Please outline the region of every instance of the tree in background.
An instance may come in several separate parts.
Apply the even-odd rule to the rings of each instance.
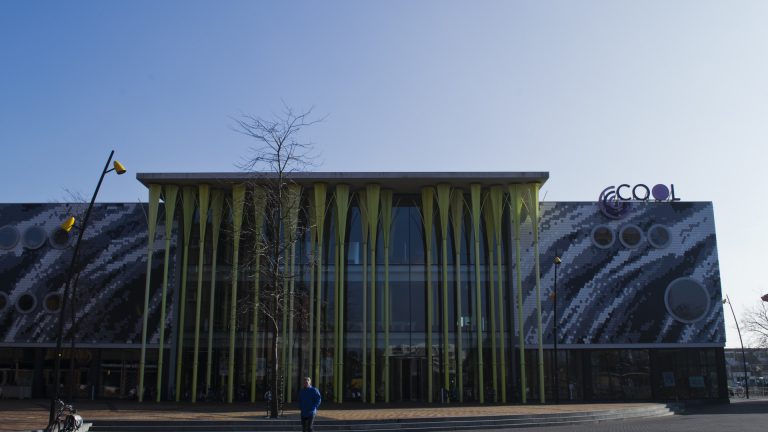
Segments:
[[[244,115],[236,120],[235,130],[252,139],[256,144],[238,167],[253,174],[253,179],[248,186],[251,195],[253,222],[247,232],[252,241],[252,261],[245,264],[253,273],[255,280],[251,301],[241,304],[241,314],[254,313],[254,333],[256,329],[258,315],[264,317],[270,337],[270,347],[268,357],[268,388],[274,396],[270,402],[270,417],[277,418],[280,403],[285,397],[285,385],[280,380],[284,373],[281,368],[280,359],[290,359],[294,322],[307,323],[305,292],[294,289],[297,274],[295,262],[297,244],[309,228],[308,217],[301,214],[301,188],[292,178],[292,173],[305,170],[312,165],[315,158],[312,142],[299,139],[302,130],[321,121],[311,119],[312,109],[299,113],[285,105],[282,113],[274,115],[272,119]],[[282,357],[279,351],[282,346]]]
[[[751,336],[757,347],[764,348],[768,348],[768,294],[762,297],[761,302],[748,309],[744,314],[742,320],[742,325],[747,333]]]

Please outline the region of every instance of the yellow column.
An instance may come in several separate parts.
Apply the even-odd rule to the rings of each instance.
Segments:
[[[341,184],[336,186],[335,191],[336,215],[336,235],[337,265],[336,296],[335,300],[336,308],[337,325],[335,330],[336,366],[336,371],[334,389],[334,395],[337,403],[343,402],[343,382],[344,352],[343,348],[344,326],[345,271],[346,263],[345,253],[346,231],[346,226],[350,200],[349,186]]]
[[[199,200],[199,247],[197,277],[196,305],[195,324],[194,348],[193,361],[192,390],[191,401],[196,403],[197,391],[199,356],[200,328],[202,297],[203,274],[204,262],[204,249],[206,229],[207,225],[209,197],[210,189],[208,185],[202,184],[198,186]]]
[[[543,341],[542,328],[541,305],[541,294],[540,271],[538,231],[539,211],[539,205],[538,194],[540,185],[538,183],[528,184],[527,197],[528,209],[531,219],[534,241],[534,249],[536,292],[536,301],[538,337],[538,355],[539,377],[539,384],[540,402],[545,404],[544,360],[543,355]]]
[[[439,184],[437,187],[437,197],[441,237],[442,263],[442,323],[441,327],[442,333],[442,351],[443,387],[447,392],[450,388],[449,354],[448,333],[448,228],[450,212],[450,203],[451,189],[449,184]]]
[[[452,194],[451,201],[452,224],[453,228],[454,252],[455,284],[456,322],[456,341],[457,387],[459,402],[463,402],[463,361],[462,357],[463,353],[463,337],[462,333],[463,321],[461,287],[461,237],[463,230],[464,196],[462,189],[455,189]]]
[[[358,206],[360,211],[362,247],[362,277],[363,281],[362,286],[362,331],[361,335],[362,347],[362,378],[361,401],[365,403],[367,396],[367,383],[368,379],[367,370],[368,363],[367,346],[367,316],[368,304],[367,293],[368,289],[367,282],[368,268],[367,264],[368,250],[369,224],[369,216],[367,210],[366,190],[362,190],[358,192]]]
[[[515,251],[515,273],[517,297],[517,307],[519,347],[520,367],[521,399],[522,403],[527,403],[527,395],[525,349],[524,326],[523,305],[520,252],[520,224],[522,207],[523,203],[520,190],[524,187],[520,185],[510,185],[509,188],[511,209],[510,207],[510,217],[512,221],[514,235]]]
[[[393,191],[389,190],[381,190],[381,213],[382,235],[384,250],[384,333],[384,387],[385,385],[384,398],[387,404],[390,400],[390,361],[391,349],[389,340],[391,313],[391,304],[389,280],[389,250],[392,226]]]
[[[149,190],[148,250],[145,292],[142,326],[142,340],[140,358],[138,397],[139,402],[143,402],[144,386],[144,376],[146,352],[147,326],[148,326],[149,305],[151,278],[151,270],[152,258],[154,251],[154,239],[156,230],[159,201],[161,190],[161,186],[156,184],[150,184]]]
[[[313,189],[315,208],[315,220],[317,228],[317,246],[318,250],[317,259],[317,274],[316,283],[317,281],[315,319],[316,320],[315,333],[315,359],[314,364],[315,370],[314,375],[319,385],[322,377],[320,372],[321,362],[320,356],[321,350],[321,323],[322,287],[323,265],[322,265],[324,242],[324,231],[326,207],[327,184],[319,183],[314,183]]]
[[[369,227],[371,234],[369,243],[371,250],[371,302],[370,306],[371,310],[371,347],[370,376],[370,402],[375,405],[376,399],[376,342],[377,337],[376,320],[376,282],[377,278],[376,255],[376,245],[378,233],[379,204],[380,194],[380,186],[375,184],[369,184],[366,189],[367,207],[369,219]]]
[[[289,266],[289,272],[287,273],[289,277],[289,301],[288,346],[287,369],[286,377],[287,387],[287,393],[286,402],[291,402],[293,389],[292,380],[294,376],[293,370],[294,322],[295,283],[297,276],[295,268],[296,244],[298,220],[298,216],[301,194],[301,187],[295,183],[288,186],[288,225],[286,228],[286,233],[289,244],[288,250],[290,255],[286,261]]]
[[[493,221],[493,211],[489,191],[484,198],[483,214],[484,218],[487,243],[487,262],[489,283],[488,289],[490,324],[491,328],[490,333],[492,364],[492,385],[494,402],[498,402],[498,388],[497,384],[498,376],[497,349],[496,302],[494,272],[494,244]]]
[[[239,262],[239,247],[243,215],[243,209],[245,198],[245,185],[234,185],[232,191],[233,254],[232,263],[232,283],[230,309],[230,334],[228,362],[227,402],[232,404],[234,392],[234,373],[235,341],[237,310],[237,297]]]
[[[214,308],[216,296],[216,285],[218,245],[224,199],[224,193],[220,190],[214,190],[212,193],[211,214],[212,230],[212,250],[211,277],[209,301],[207,354],[206,363],[206,377],[205,386],[206,394],[210,394],[213,357],[213,341],[215,317]]]
[[[433,303],[432,280],[432,269],[431,250],[432,240],[434,193],[434,189],[430,187],[425,187],[421,189],[422,207],[422,213],[425,238],[427,304],[426,331],[426,339],[425,343],[427,367],[427,376],[428,390],[427,394],[429,403],[433,402],[433,373],[432,350],[433,346],[432,341]]]
[[[505,332],[504,307],[505,306],[504,297],[502,265],[502,222],[504,206],[504,189],[500,186],[493,186],[490,193],[493,216],[493,227],[496,246],[496,257],[497,263],[496,267],[497,275],[496,282],[497,290],[497,294],[499,341],[499,369],[500,375],[501,397],[502,403],[506,403],[506,364],[505,359],[506,355],[505,346],[505,341],[506,337]]]
[[[475,290],[475,321],[477,344],[478,393],[480,403],[484,403],[484,387],[483,354],[482,316],[481,309],[482,300],[481,295],[480,256],[480,238],[481,234],[480,230],[481,208],[482,204],[481,197],[481,184],[472,184],[470,187],[472,215],[474,250]]]
[[[177,355],[175,395],[176,401],[180,401],[181,395],[181,383],[183,360],[183,353],[185,326],[186,297],[188,266],[189,247],[195,207],[195,188],[190,186],[182,188],[182,204],[184,219],[184,248],[182,262],[182,277],[180,289],[181,289],[179,307],[179,322],[178,324],[179,332],[177,348]]]
[[[161,315],[159,328],[160,332],[159,342],[158,359],[157,379],[156,386],[157,390],[156,395],[156,401],[160,403],[162,392],[162,383],[165,333],[167,292],[169,267],[171,238],[177,197],[179,188],[174,185],[165,185],[164,190],[165,230],[165,247],[164,266],[163,281],[161,303]]]
[[[265,215],[266,197],[266,193],[262,186],[256,185],[253,191],[254,215],[254,223],[253,228],[255,247],[255,260],[254,273],[253,296],[252,346],[251,369],[251,402],[256,402],[257,369],[259,322],[260,294],[260,262],[263,245],[263,228]]]

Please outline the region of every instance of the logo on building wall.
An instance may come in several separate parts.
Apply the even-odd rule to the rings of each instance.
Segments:
[[[663,201],[681,201],[675,194],[674,185],[657,184],[651,188],[644,184],[639,184],[632,186],[628,184],[621,184],[618,186],[610,186],[606,188],[600,193],[598,201],[601,211],[606,217],[613,219],[620,219],[627,215],[631,209],[633,202],[645,202],[653,200],[658,202]]]

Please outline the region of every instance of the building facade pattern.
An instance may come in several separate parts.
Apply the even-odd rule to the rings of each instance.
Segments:
[[[322,293],[323,299],[310,307],[323,313],[305,326],[293,326],[291,350],[280,355],[291,376],[309,369],[326,388],[358,387],[360,379],[373,400],[391,396],[375,390],[375,383],[389,392],[389,377],[374,369],[377,359],[394,381],[405,380],[402,374],[418,371],[436,382],[419,381],[420,398],[432,401],[439,388],[475,386],[474,397],[506,401],[506,388],[544,387],[543,350],[538,352],[539,373],[517,373],[526,368],[518,354],[521,339],[527,351],[551,349],[556,335],[553,308],[557,299],[557,336],[561,349],[724,347],[725,337],[712,203],[668,202],[638,204],[621,220],[607,219],[594,202],[543,202],[534,216],[529,205],[515,211],[512,193],[487,191],[473,196],[466,190],[448,217],[448,201],[454,198],[438,189],[423,195],[386,195],[391,214],[382,218],[365,213],[381,201],[346,189],[349,209],[335,203],[338,186],[320,194],[309,188],[314,200],[306,213],[324,221],[325,237],[299,241],[295,266],[302,268],[296,289]],[[212,387],[211,364],[220,377],[238,377],[239,382],[265,376],[264,354],[267,338],[249,338],[251,316],[240,319],[228,312],[238,299],[247,305],[254,271],[242,245],[243,271],[233,273],[233,223],[244,220],[232,192],[219,193],[216,205],[207,186],[187,190],[189,196],[180,200],[168,245],[170,256],[166,315],[165,368],[177,367],[176,373],[166,372],[168,392],[178,399],[196,398],[201,390],[188,390],[206,367],[205,393]],[[150,352],[149,365],[157,361],[160,327],[161,290],[165,249],[163,205],[158,216],[150,272],[147,276],[147,204],[101,204],[96,206],[83,240],[80,262],[84,264],[78,280],[76,343],[80,346],[141,348],[145,277],[149,277],[150,291],[146,345]],[[48,295],[62,292],[72,242],[55,245],[56,226],[70,214],[84,211],[85,204],[4,204],[0,206],[0,240],[11,238],[0,252],[1,291],[6,301],[0,312],[0,345],[19,347],[52,344],[59,313],[46,307]],[[360,252],[376,241],[360,235],[364,220],[376,229],[378,261]],[[334,247],[338,239],[345,245],[340,259],[347,269],[339,275],[335,271]],[[373,275],[379,284],[373,306],[360,294],[364,285],[371,289]],[[317,245],[324,250],[324,261],[318,272],[312,271]],[[209,322],[206,318],[212,292],[216,292],[216,318]],[[515,256],[515,216],[520,227],[520,256]],[[47,236],[41,242],[25,235],[34,226]],[[401,384],[391,398],[416,397]],[[221,231],[222,240],[211,248],[213,227]],[[184,329],[179,329],[179,311],[187,311]],[[380,235],[386,220],[391,238]],[[195,309],[202,307],[202,319],[195,323]],[[366,258],[376,273],[362,269]],[[424,360],[402,367],[410,357]],[[429,245],[425,247],[425,227],[429,227]],[[200,226],[200,206],[207,216]],[[533,217],[538,217],[538,231],[532,227]],[[226,385],[232,401],[232,379]],[[384,255],[392,260],[385,272]],[[556,270],[554,256],[563,258]],[[254,209],[241,202],[246,214]],[[213,248],[221,254],[217,265]],[[385,291],[385,277],[393,290]],[[309,288],[322,279],[320,289]],[[399,358],[398,367],[388,365]]]

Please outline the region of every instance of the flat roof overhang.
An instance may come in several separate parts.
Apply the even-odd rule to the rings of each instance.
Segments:
[[[455,187],[468,188],[472,184],[480,184],[486,186],[510,184],[545,183],[549,177],[549,172],[294,172],[287,175],[290,179],[303,186],[310,187],[314,183],[325,183],[330,185],[345,184],[354,189],[362,188],[369,184],[376,184],[402,192],[418,192],[423,186],[431,186],[441,183],[448,183]],[[239,173],[225,172],[211,172],[209,173],[137,173],[136,178],[146,186],[153,184],[171,184],[181,186],[189,185],[208,184],[213,187],[228,189],[237,184],[256,182],[260,180],[267,181],[276,177],[272,172],[243,172]]]

